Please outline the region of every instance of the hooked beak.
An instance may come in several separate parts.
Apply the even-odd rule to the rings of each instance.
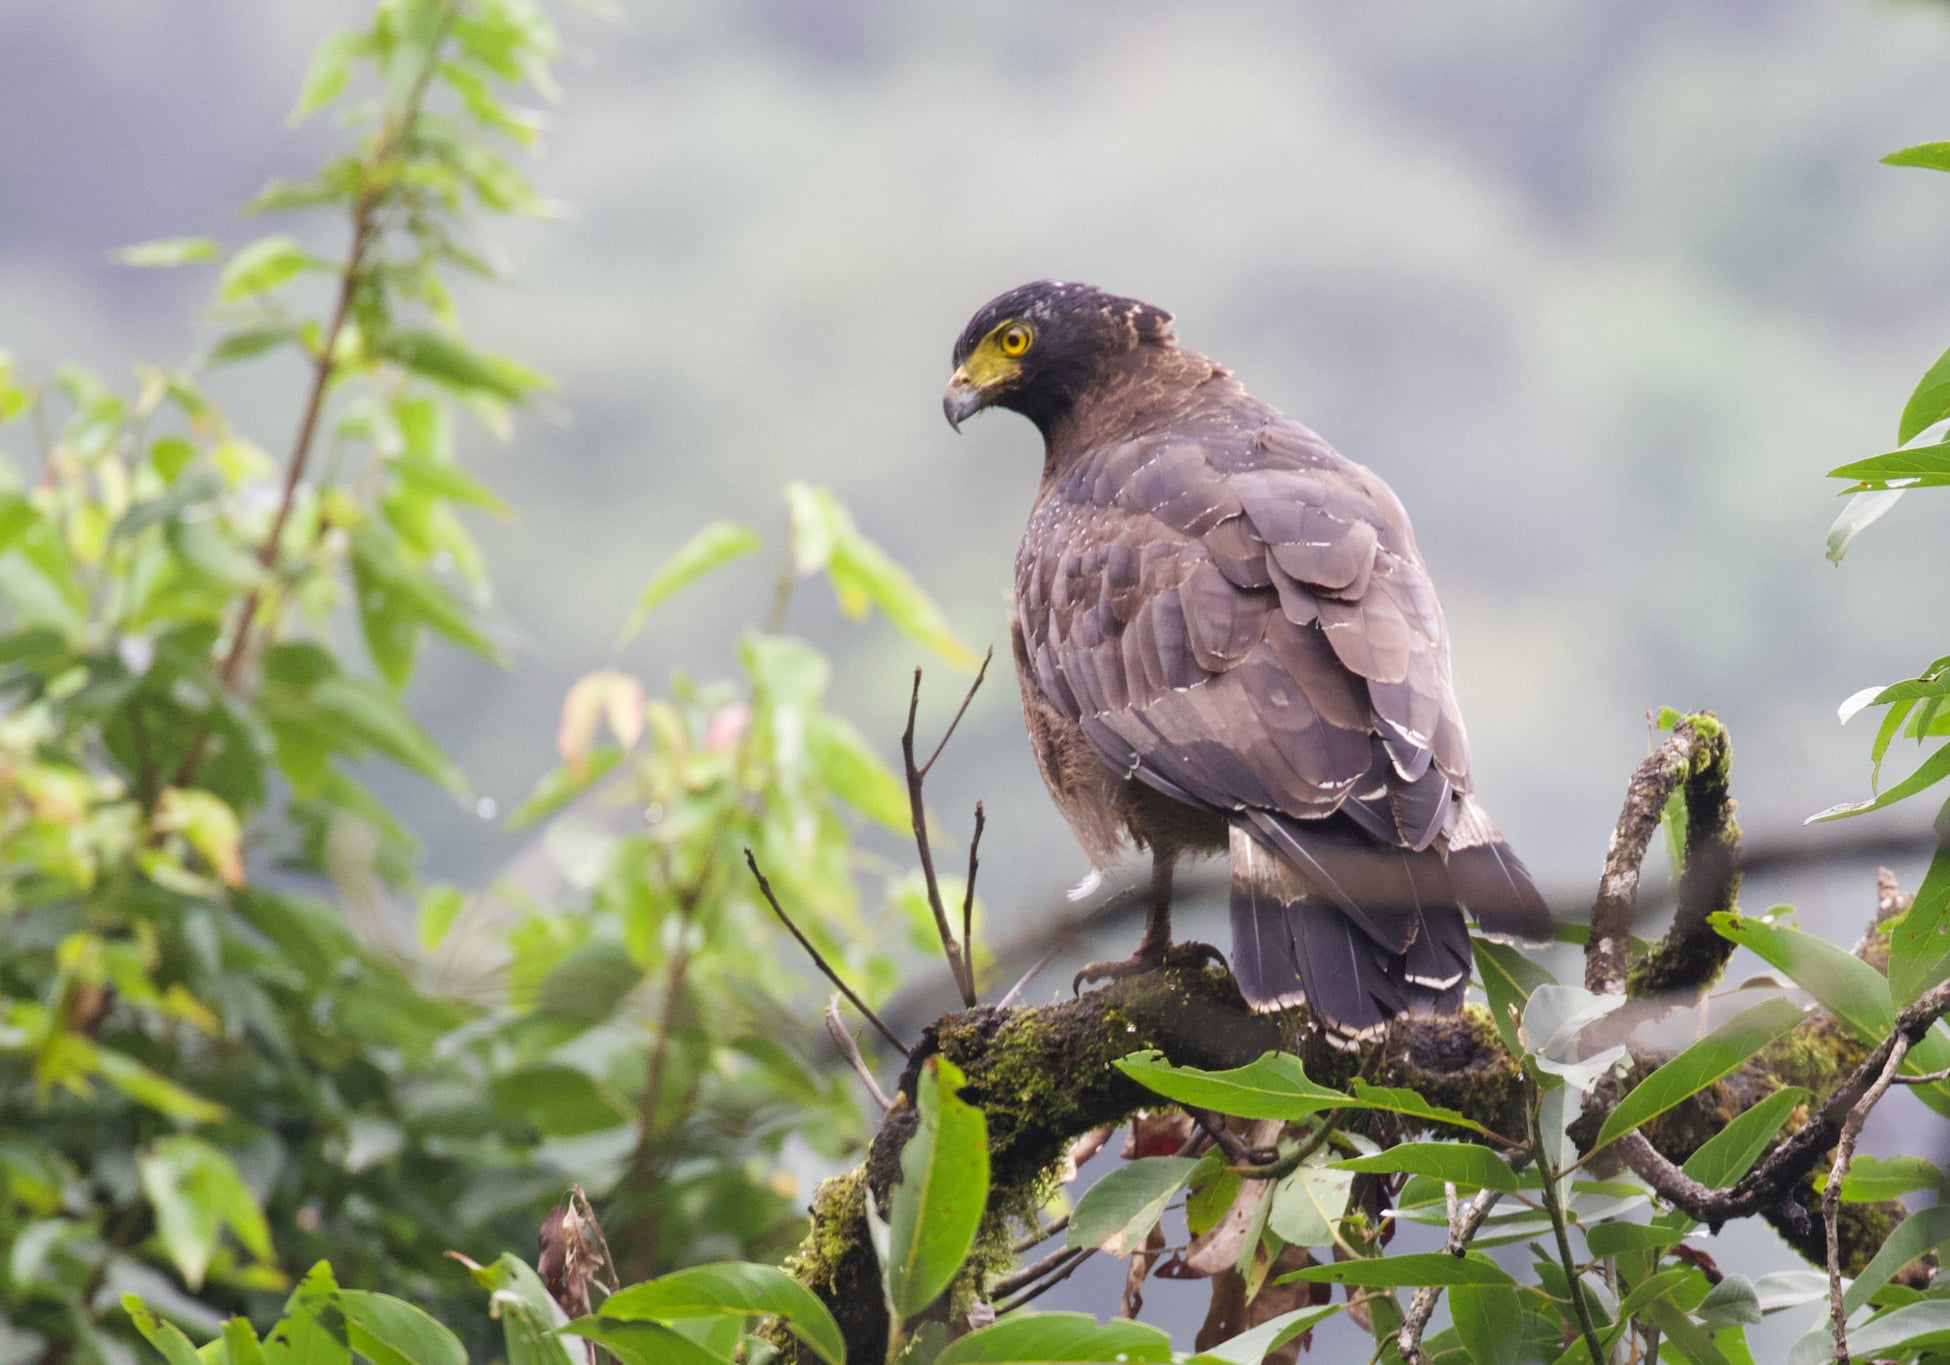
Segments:
[[[958,368],[943,394],[943,411],[949,424],[958,431],[961,423],[987,405],[988,398],[983,389],[970,379],[962,369]]]

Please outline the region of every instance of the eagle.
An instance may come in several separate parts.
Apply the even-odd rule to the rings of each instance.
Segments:
[[[1402,503],[1378,475],[1341,455],[1312,430],[1249,394],[1227,369],[1176,341],[1169,312],[1086,285],[1044,280],[1017,287],[981,307],[957,340],[943,409],[954,428],[988,406],[1025,415],[1045,438],[1042,478],[1015,563],[1011,638],[1027,727],[1040,773],[1094,867],[1105,869],[1128,843],[1151,853],[1148,927],[1131,962],[1085,972],[1108,977],[1161,965],[1169,948],[1173,867],[1182,856],[1226,851],[1230,859],[1231,970],[1247,1002],[1264,1011],[1304,1004],[1333,1042],[1373,1038],[1401,1013],[1454,1011],[1473,962],[1465,910],[1491,935],[1547,940],[1552,920],[1528,873],[1471,793],[1469,748],[1454,692],[1444,618]]]

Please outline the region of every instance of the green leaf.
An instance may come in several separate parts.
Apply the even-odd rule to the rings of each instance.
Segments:
[[[347,1323],[348,1345],[375,1365],[467,1365],[467,1354],[459,1338],[419,1307],[382,1293],[343,1289],[338,1298]]]
[[[1332,1246],[1337,1226],[1345,1215],[1354,1174],[1327,1167],[1305,1164],[1277,1183],[1268,1200],[1265,1211],[1266,1226],[1287,1244],[1306,1247]]]
[[[1492,1136],[1489,1129],[1455,1110],[1431,1104],[1415,1091],[1405,1088],[1374,1085],[1357,1078],[1350,1082],[1350,1107],[1393,1113],[1405,1117],[1462,1128],[1486,1136]]]
[[[223,1227],[230,1227],[249,1251],[261,1261],[273,1258],[266,1219],[227,1154],[190,1135],[180,1134],[164,1138],[136,1158],[140,1181],[156,1217],[158,1235],[189,1289],[200,1289]]]
[[[843,537],[834,549],[828,571],[843,606],[851,599],[864,598],[880,609],[892,624],[917,643],[958,667],[973,671],[982,663],[980,657],[954,635],[938,605],[921,588],[908,571],[873,542],[856,532]]]
[[[868,742],[848,721],[829,713],[817,712],[806,716],[807,753],[820,780],[837,796],[886,829],[904,834],[911,830],[911,812],[906,785],[874,751]]]
[[[1085,1192],[1076,1207],[1067,1231],[1066,1244],[1072,1248],[1095,1247],[1121,1258],[1141,1248],[1166,1207],[1188,1184],[1199,1159],[1187,1156],[1155,1156],[1130,1161],[1108,1172]]]
[[[787,484],[788,536],[796,575],[806,577],[825,571],[840,538],[852,530],[851,519],[833,494],[826,489],[796,481]]]
[[[1520,1180],[1507,1163],[1485,1147],[1467,1142],[1410,1142],[1399,1144],[1376,1154],[1336,1162],[1335,1169],[1358,1172],[1410,1172],[1472,1188],[1487,1188],[1513,1194],[1520,1188]]]
[[[1865,1360],[1904,1353],[1926,1346],[1950,1346],[1950,1300],[1932,1299],[1905,1305],[1849,1330],[1848,1341],[1851,1357]]]
[[[329,1263],[322,1260],[314,1264],[284,1304],[283,1318],[267,1335],[264,1352],[268,1365],[350,1365],[350,1350],[345,1320],[340,1304],[340,1292]]]
[[[1890,154],[1882,158],[1882,164],[1898,167],[1912,167],[1950,171],[1950,143],[1938,142],[1917,145]]]
[[[339,728],[344,737],[360,741],[465,800],[470,790],[462,772],[408,713],[395,693],[376,680],[337,674],[322,680],[303,695],[314,721]]]
[[[489,1265],[468,1267],[475,1281],[490,1292],[491,1310],[501,1318],[508,1365],[574,1365],[566,1343],[554,1333],[566,1323],[561,1310],[534,1269],[519,1258],[505,1252]]]
[[[103,1079],[119,1091],[139,1103],[162,1114],[194,1123],[215,1123],[227,1118],[229,1114],[223,1107],[192,1092],[138,1062],[124,1053],[104,1048],[94,1056],[94,1066]]]
[[[1045,1362],[1170,1362],[1173,1358],[1170,1337],[1159,1329],[1136,1321],[1117,1320],[1101,1324],[1085,1313],[1053,1312],[1009,1317],[950,1342],[935,1359],[934,1365],[1039,1365]]]
[[[1649,1074],[1619,1101],[1600,1129],[1595,1145],[1602,1147],[1664,1113],[1734,1071],[1766,1045],[1792,1030],[1804,1017],[1803,1009],[1784,997],[1774,997],[1744,1010]]]
[[[1339,1311],[1341,1304],[1295,1310],[1277,1315],[1238,1335],[1202,1351],[1191,1359],[1190,1365],[1209,1361],[1224,1362],[1228,1365],[1258,1365],[1270,1354]]]
[[[698,1317],[771,1315],[781,1317],[804,1344],[831,1365],[844,1365],[845,1342],[829,1310],[810,1290],[776,1267],[727,1262],[689,1268],[620,1290],[602,1303],[601,1317],[669,1322]]]
[[[1877,1292],[1887,1285],[1900,1270],[1925,1254],[1950,1248],[1950,1203],[1922,1210],[1905,1218],[1888,1237],[1871,1260],[1844,1292],[1844,1308],[1850,1314],[1868,1304]]]
[[[622,1365],[727,1365],[727,1358],[655,1321],[623,1321],[600,1315],[576,1318],[559,1330],[599,1344]]]
[[[503,357],[476,352],[458,340],[437,332],[421,329],[390,330],[367,339],[367,351],[376,358],[389,360],[409,372],[462,392],[484,393],[510,403],[522,403],[532,393],[546,386],[545,379]]]
[[[214,260],[221,249],[215,240],[207,237],[176,237],[150,241],[110,251],[110,259],[121,265],[143,268],[163,268]]]
[[[989,1171],[986,1125],[982,1112],[957,1097],[963,1078],[958,1069],[941,1057],[929,1057],[922,1068],[918,1090],[919,1125],[901,1154],[902,1179],[891,1195],[889,1256],[886,1267],[889,1300],[898,1317],[908,1319],[928,1307],[948,1286],[973,1245],[987,1199]]]
[[[1478,975],[1483,984],[1492,1021],[1505,1045],[1513,1054],[1521,1052],[1515,1025],[1533,990],[1539,986],[1556,983],[1548,972],[1515,946],[1474,937],[1472,947]]]
[[[1351,1103],[1349,1095],[1314,1082],[1306,1076],[1299,1057],[1289,1053],[1269,1052],[1245,1066],[1217,1072],[1175,1066],[1154,1050],[1134,1053],[1114,1063],[1121,1071],[1147,1088],[1176,1102],[1243,1118],[1296,1120]]]
[[[110,541],[138,535],[145,529],[178,519],[189,509],[214,500],[223,493],[223,482],[217,474],[205,472],[172,482],[159,496],[132,504],[111,530]]]
[[[1875,1202],[1897,1199],[1907,1194],[1924,1190],[1943,1192],[1950,1189],[1950,1181],[1943,1170],[1925,1158],[1914,1156],[1898,1156],[1883,1158],[1865,1154],[1854,1159],[1844,1179],[1841,1198],[1847,1202]]]
[[[288,123],[296,126],[337,97],[346,87],[352,62],[370,50],[371,42],[369,35],[362,31],[343,31],[327,36],[315,49],[296,104],[288,118]]]
[[[250,359],[283,345],[297,342],[300,338],[300,329],[291,323],[240,328],[227,332],[218,339],[205,356],[204,366],[213,368]]]
[[[225,267],[218,284],[218,298],[224,302],[233,302],[252,295],[272,292],[315,263],[295,239],[287,235],[275,235],[259,239],[240,250]]]
[[[619,647],[637,634],[653,610],[670,596],[718,568],[761,549],[762,541],[755,531],[731,521],[716,521],[704,526],[659,566],[644,587],[618,642]]]
[[[623,757],[622,751],[614,747],[603,747],[592,750],[587,757],[585,770],[579,774],[565,764],[545,775],[530,794],[508,817],[507,828],[512,831],[521,829],[556,813],[599,782],[613,770]]]
[[[1839,566],[1853,541],[1859,534],[1890,511],[1906,495],[1903,489],[1885,489],[1852,493],[1831,526],[1827,536],[1826,558]]]
[[[1516,1282],[1489,1258],[1473,1251],[1460,1258],[1441,1253],[1419,1253],[1355,1260],[1313,1266],[1282,1276],[1279,1282],[1322,1282],[1374,1288],[1397,1288],[1431,1286],[1512,1286]]]
[[[169,1365],[201,1365],[196,1349],[180,1329],[160,1318],[134,1293],[125,1293],[121,1299],[122,1306],[132,1319],[139,1333],[164,1356]]]
[[[268,1365],[262,1345],[248,1320],[240,1317],[234,1317],[225,1322],[221,1338],[222,1346],[227,1358],[221,1358],[224,1365]]]
[[[1515,1365],[1522,1355],[1525,1343],[1522,1334],[1513,1329],[1522,1321],[1522,1309],[1518,1291],[1512,1286],[1456,1286],[1449,1293],[1449,1305],[1456,1332],[1474,1365]]]
[[[593,1078],[576,1068],[560,1064],[539,1063],[511,1069],[495,1077],[488,1086],[488,1098],[498,1112],[524,1116],[546,1137],[571,1137],[609,1130],[630,1121],[630,1108],[619,1099],[611,1097]]]
[[[1799,930],[1729,912],[1714,913],[1710,921],[1722,936],[1751,950],[1815,997],[1822,1007],[1843,1020],[1867,1041],[1879,1041],[1893,1026],[1895,1012],[1886,980],[1872,967],[1841,948]]]
[[[1682,1166],[1684,1173],[1707,1187],[1722,1188],[1734,1184],[1757,1162],[1794,1109],[1811,1097],[1809,1090],[1791,1085],[1780,1089],[1740,1113],[1690,1155]]]
[[[1950,351],[1946,351],[1928,370],[1917,385],[1903,412],[1899,423],[1898,444],[1905,445],[1925,429],[1950,416]]]
[[[1829,472],[1829,477],[1850,479],[1871,490],[1879,489],[1942,486],[1950,483],[1950,441],[1889,452],[1838,467]]]
[[[1893,1003],[1905,1007],[1950,973],[1950,802],[1946,802],[1935,823],[1940,843],[1910,907],[1889,929],[1888,979]]]

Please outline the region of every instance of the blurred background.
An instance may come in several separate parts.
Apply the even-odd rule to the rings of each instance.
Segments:
[[[1810,811],[1868,794],[1867,727],[1836,724],[1838,701],[1927,664],[1918,643],[1950,638],[1940,506],[1911,499],[1835,567],[1821,553],[1836,503],[1825,470],[1889,447],[1908,390],[1950,336],[1950,182],[1876,164],[1887,151],[1948,135],[1942,97],[1950,18],[1938,5],[1789,0],[1572,6],[1541,0],[1429,0],[1417,5],[1085,3],[937,7],[862,0],[671,0],[561,16],[571,50],[537,182],[562,213],[493,243],[513,283],[462,297],[473,335],[551,374],[560,387],[505,447],[476,430],[464,455],[520,512],[484,530],[512,669],[434,650],[414,687],[414,708],[503,812],[551,765],[557,706],[572,680],[612,660],[649,680],[730,669],[738,623],[761,620],[778,564],[751,560],[663,608],[619,657],[612,644],[643,580],[699,523],[726,516],[782,532],[786,480],[828,484],[944,605],[965,640],[1006,650],[1004,592],[1041,457],[1034,429],[1003,413],[951,433],[937,402],[954,336],[989,296],[1038,275],[1085,279],[1173,310],[1181,337],[1392,482],[1410,510],[1445,604],[1481,794],[1542,881],[1572,905],[1587,901],[1651,707],[1712,708],[1730,725],[1748,834],[1795,838]],[[329,126],[283,127],[313,43],[366,5],[212,0],[170,5],[0,3],[0,337],[33,376],[72,356],[115,376],[137,359],[193,355],[208,276],[113,267],[111,247],[179,232],[249,240],[236,210],[269,176],[304,173],[331,144]],[[1087,870],[1035,777],[1005,661],[929,787],[945,821],[987,800],[983,895],[995,934],[1018,930]],[[790,623],[835,651],[842,709],[893,756],[915,650],[884,624],[856,625],[805,592]],[[530,842],[408,777],[379,776],[382,791],[428,839],[430,873],[481,887],[531,852]],[[1751,886],[1749,908],[1792,898],[1806,926],[1851,943],[1875,905],[1870,867]],[[281,456],[300,372],[273,360],[215,381],[237,424]],[[928,710],[944,719],[965,680],[935,671]],[[1878,820],[1921,830],[1929,813],[1902,808]]]

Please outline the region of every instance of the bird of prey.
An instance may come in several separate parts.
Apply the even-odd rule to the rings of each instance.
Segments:
[[[1401,502],[1380,478],[1247,391],[1224,367],[1176,342],[1168,312],[1080,284],[1039,280],[1001,295],[976,312],[957,342],[943,409],[954,426],[990,405],[1026,415],[1046,440],[1041,484],[1015,563],[1012,641],[1026,719],[1040,773],[1094,866],[1104,868],[1128,840],[1153,856],[1148,929],[1129,971],[1159,964],[1170,944],[1171,871],[1181,854],[1230,853],[1231,968],[1245,998],[1258,1009],[1306,1004],[1332,1040],[1371,1038],[1402,1012],[1455,1010],[1472,962],[1465,909],[1491,934],[1548,939],[1551,919],[1529,876],[1470,793],[1470,756],[1453,689],[1444,619]]]

